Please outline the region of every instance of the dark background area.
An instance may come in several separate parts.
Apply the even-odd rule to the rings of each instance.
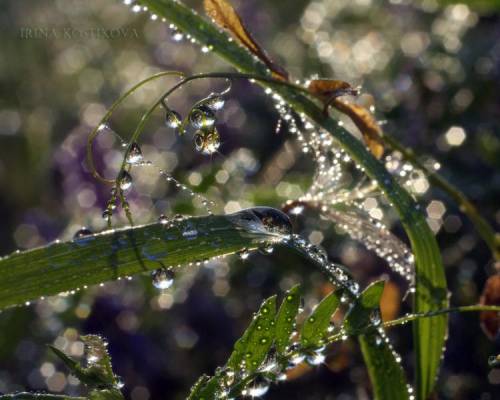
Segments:
[[[98,232],[105,225],[101,215],[110,190],[92,179],[84,162],[86,137],[118,95],[142,79],[167,68],[188,73],[231,70],[222,60],[186,40],[175,42],[167,23],[150,19],[149,13],[134,13],[119,1],[33,0],[3,0],[0,7],[0,254],[41,245],[56,239],[69,239],[81,225]],[[461,4],[441,5],[434,1],[331,0],[309,1],[232,1],[264,48],[298,80],[316,75],[347,80],[373,96],[377,118],[386,121],[383,128],[417,153],[441,163],[441,173],[467,194],[497,231],[500,227],[500,11],[492,7],[476,8]],[[302,281],[307,310],[331,289],[321,275],[285,249],[277,248],[272,255],[253,254],[245,263],[234,256],[201,268],[188,267],[177,278],[173,288],[162,293],[153,287],[149,276],[108,284],[67,297],[60,296],[0,313],[0,393],[28,390],[81,394],[86,391],[47,350],[45,344],[53,343],[75,357],[82,357],[82,344],[77,334],[96,333],[107,337],[116,373],[125,380],[124,395],[133,400],[182,399],[200,374],[212,372],[225,362],[233,345],[264,298]],[[241,82],[234,85],[218,121],[222,140],[220,153],[208,158],[195,153],[191,139],[177,137],[163,125],[162,113],[156,113],[140,142],[146,158],[217,202],[216,213],[229,212],[254,205],[278,206],[306,191],[313,172],[311,160],[298,156],[295,163],[272,174],[285,148],[294,148],[294,138],[285,131],[275,135],[276,115],[271,100],[255,86]],[[476,304],[486,279],[496,271],[489,250],[460,211],[440,190],[428,189],[420,197],[441,247],[453,305]],[[438,385],[438,398],[492,400],[500,396],[500,370],[488,369],[487,357],[499,353],[499,342],[492,342],[482,333],[476,313],[450,316],[449,337]],[[369,382],[357,344],[350,340],[334,346],[324,365],[297,373],[297,378],[272,387],[266,399],[371,399]],[[294,231],[325,246],[331,259],[346,264],[363,286],[386,273],[391,279],[386,302],[401,313],[410,310],[401,300],[406,288],[371,251],[337,233],[328,222],[308,213],[294,219]],[[154,169],[145,169],[138,175],[130,201],[136,222],[152,222],[161,213],[203,214],[204,210],[188,203],[185,196],[164,184]],[[162,79],[138,91],[114,116],[110,125],[121,137],[129,138],[143,111],[175,81]],[[204,81],[187,87],[169,101],[181,113],[213,90],[222,89],[225,83]],[[110,177],[122,158],[118,142],[111,136],[102,136],[98,144],[100,165]],[[411,326],[391,328],[390,335],[407,371],[412,372]],[[188,2],[199,9],[201,1]]]

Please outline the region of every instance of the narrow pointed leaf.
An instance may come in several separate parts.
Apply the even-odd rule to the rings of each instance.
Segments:
[[[193,387],[189,396],[187,400],[216,400],[220,398],[220,387],[219,382],[217,377],[210,377],[203,375],[196,383]]]
[[[294,327],[300,304],[300,285],[296,285],[286,292],[284,299],[279,309],[276,319],[276,336],[275,345],[277,353],[281,354],[285,353],[287,347],[290,343],[291,335]]]
[[[373,324],[372,319],[375,317],[380,318],[379,308],[380,300],[384,289],[385,281],[376,281],[368,286],[359,296],[356,300],[353,306],[347,314],[344,321],[344,328],[347,334],[358,334],[363,332],[368,327]]]
[[[368,370],[373,387],[374,395],[376,400],[408,400],[409,396],[406,378],[403,370],[400,364],[396,361],[394,353],[389,344],[384,341],[378,334],[373,332],[359,337],[360,344],[364,360]]]
[[[261,365],[269,351],[275,337],[276,296],[272,296],[263,302],[258,312],[257,312],[249,326],[241,338],[236,342],[235,347],[226,365],[236,371],[240,370],[243,361],[248,372],[254,371]]]
[[[395,354],[390,344],[385,341],[386,337],[378,329],[381,322],[380,311],[380,300],[383,293],[385,281],[376,281],[368,286],[360,295],[347,315],[344,322],[344,329],[349,334],[358,334],[362,332],[367,332],[359,336],[359,340],[364,359],[367,366],[376,400],[407,400],[409,396],[406,378],[401,365],[396,361]]]
[[[13,254],[0,259],[0,309],[38,299],[42,296],[54,295],[103,282],[154,270],[162,266],[176,266],[236,252],[245,248],[252,249],[258,247],[258,242],[266,239],[268,233],[264,230],[254,230],[251,223],[245,224],[240,212],[231,215],[188,218],[175,226],[167,228],[160,223],[108,231],[75,239],[67,242],[52,243],[46,246]],[[258,218],[250,211],[248,217],[258,223]]]
[[[317,347],[322,345],[327,336],[331,318],[340,303],[341,291],[338,290],[331,293],[320,302],[310,316],[305,321],[301,331],[301,336],[300,340],[302,345],[305,347]]]

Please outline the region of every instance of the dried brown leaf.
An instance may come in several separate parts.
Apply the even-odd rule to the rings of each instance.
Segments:
[[[331,103],[332,106],[349,117],[361,132],[364,141],[374,156],[379,159],[383,156],[384,148],[381,138],[382,131],[372,114],[363,106],[347,102],[336,97]]]
[[[357,95],[358,93],[357,89],[353,88],[349,83],[341,80],[321,79],[311,80],[308,86],[309,92],[318,97],[324,102],[326,107],[334,99],[341,96],[348,95]]]
[[[487,305],[500,306],[500,274],[497,274],[490,277],[486,282],[480,300],[480,304]],[[481,311],[480,316],[481,326],[484,332],[491,340],[495,340],[500,332],[500,316],[498,312],[494,311]]]
[[[272,72],[274,77],[283,80],[288,80],[288,73],[281,67],[277,65],[269,59],[265,52],[255,40],[244,25],[240,17],[230,3],[226,0],[204,0],[204,6],[206,14],[214,20],[216,24],[222,28],[227,30],[244,46],[261,60]]]

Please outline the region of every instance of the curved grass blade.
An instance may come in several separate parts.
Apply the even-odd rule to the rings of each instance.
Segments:
[[[376,181],[388,199],[393,205],[399,216],[411,243],[416,265],[416,288],[413,311],[423,313],[448,308],[446,279],[438,246],[435,238],[426,221],[422,212],[408,192],[401,187],[378,160],[372,156],[362,143],[347,131],[339,126],[333,118],[325,117],[321,108],[299,90],[270,83],[261,83],[277,92],[297,113],[302,113],[331,134],[358,164],[363,167],[369,177]],[[143,4],[148,6],[151,11],[173,23],[182,30],[188,33],[203,45],[210,46],[214,52],[243,72],[269,77],[269,72],[264,63],[255,60],[250,53],[237,44],[230,41],[229,36],[176,0],[139,0]],[[440,362],[445,340],[448,318],[445,314],[431,318],[421,319],[414,324],[414,339],[416,362],[416,400],[426,400],[433,389]]]
[[[384,332],[380,326],[381,322],[379,306],[385,283],[384,281],[376,281],[368,286],[359,296],[344,320],[344,328],[346,333],[355,335],[364,332],[358,338],[373,387],[376,400],[408,400],[409,396],[407,382],[401,365],[397,362],[395,353]]]
[[[300,340],[303,347],[306,348],[312,348],[319,347],[325,344],[325,340],[327,336],[331,318],[340,303],[340,299],[342,294],[342,290],[336,290],[323,299],[309,317],[305,321],[301,331],[301,336]]]
[[[252,211],[244,210],[231,215],[198,217],[188,218],[168,228],[160,223],[116,230],[111,230],[65,242],[53,243],[46,246],[13,254],[0,259],[0,309],[38,299],[42,296],[54,295],[103,282],[154,270],[163,266],[178,267],[182,264],[199,261],[239,251],[243,249],[255,249],[263,241],[276,235],[263,229],[257,229],[259,221]],[[281,213],[273,209],[268,209],[276,213]]]
[[[275,346],[278,354],[283,355],[285,352],[291,341],[291,335],[293,331],[297,314],[298,314],[300,303],[300,285],[296,285],[287,291],[284,299],[279,309],[276,319],[276,331]]]
[[[239,371],[244,366],[246,372],[253,372],[260,366],[265,359],[274,341],[275,335],[276,296],[272,296],[263,302],[259,310],[255,315],[251,323],[241,338],[236,343],[233,351],[227,363],[227,367],[235,371]]]

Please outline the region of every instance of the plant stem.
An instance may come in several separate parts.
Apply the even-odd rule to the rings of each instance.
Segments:
[[[91,132],[87,140],[87,162],[93,176],[100,181],[107,184],[115,184],[115,179],[110,180],[101,176],[96,169],[93,157],[93,152],[92,145],[98,133],[100,126],[109,120],[112,114],[121,103],[138,89],[147,83],[158,78],[168,76],[184,76],[183,72],[173,71],[163,71],[147,78],[134,85],[113,103],[99,123]]]

